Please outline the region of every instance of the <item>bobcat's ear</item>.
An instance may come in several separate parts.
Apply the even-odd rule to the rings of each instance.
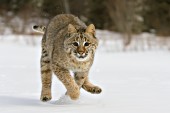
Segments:
[[[71,33],[76,33],[77,31],[75,27],[71,24],[69,24],[68,27],[68,32]]]
[[[86,33],[89,33],[95,36],[95,26],[92,24],[90,24],[86,29]]]

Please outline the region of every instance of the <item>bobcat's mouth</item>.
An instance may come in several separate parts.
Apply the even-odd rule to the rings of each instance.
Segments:
[[[87,54],[83,56],[79,56],[77,55],[78,58],[82,59],[88,56],[87,55]]]
[[[80,53],[76,53],[74,54],[76,58],[76,59],[81,60],[79,61],[86,60],[87,59],[88,53],[78,54]]]

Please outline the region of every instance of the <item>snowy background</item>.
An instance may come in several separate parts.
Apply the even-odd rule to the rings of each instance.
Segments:
[[[125,51],[122,45],[121,35],[113,32],[97,30],[97,35],[100,40],[100,45],[97,51],[94,64],[89,75],[92,82],[102,87],[103,91],[101,94],[95,95],[85,92],[82,88],[80,99],[76,101],[71,101],[68,97],[64,96],[66,90],[60,81],[53,75],[52,95],[53,97],[51,101],[46,103],[40,101],[41,82],[40,75],[40,67],[39,62],[41,51],[41,36],[19,35],[0,35],[0,106],[0,113],[71,113],[105,113],[103,112],[112,113],[170,113],[170,59],[169,44],[167,40],[166,44],[157,43],[160,37],[155,37],[153,43],[148,44],[148,37],[152,38],[154,35],[144,33],[140,35],[137,35],[133,43]],[[137,38],[142,39],[139,43],[136,40]],[[108,38],[113,37],[115,38]]]
[[[170,26],[170,4],[169,0],[0,0],[0,113],[83,113],[170,113]],[[94,24],[97,30],[97,37],[100,41],[98,49],[96,53],[95,60],[89,75],[92,82],[100,86],[103,90],[101,94],[95,95],[88,93],[82,89],[80,99],[74,102],[64,95],[66,91],[64,85],[53,75],[52,95],[53,97],[51,101],[45,103],[40,101],[41,86],[40,67],[41,43],[41,35],[40,35],[32,31],[32,25],[45,25],[56,15],[65,13],[77,16],[88,25],[92,23]]]

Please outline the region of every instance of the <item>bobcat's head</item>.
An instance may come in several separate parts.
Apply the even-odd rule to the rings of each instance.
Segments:
[[[79,61],[84,61],[88,60],[88,59],[93,57],[96,49],[98,45],[98,41],[95,36],[95,26],[92,24],[91,24],[87,27],[85,31],[81,31],[77,30],[76,29],[72,24],[69,24],[68,27],[68,32],[66,38],[64,42],[64,47],[67,53],[68,53],[75,59]]]

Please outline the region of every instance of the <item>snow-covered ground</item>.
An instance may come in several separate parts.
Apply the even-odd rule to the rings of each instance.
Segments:
[[[53,79],[52,92],[53,97],[51,101],[46,103],[41,102],[39,99],[41,89],[40,70],[39,61],[41,49],[39,44],[36,46],[31,46],[24,44],[12,43],[10,37],[8,37],[10,41],[2,39],[0,42],[0,113],[170,113],[170,53],[167,51],[134,52],[129,52],[109,53],[98,50],[97,52],[95,61],[90,73],[90,78],[92,82],[102,87],[103,91],[101,94],[97,95],[90,94],[81,89],[81,95],[79,100],[75,101],[71,101],[68,97],[64,96],[65,90],[64,86],[57,79],[54,75]],[[38,44],[40,41],[38,38]]]

